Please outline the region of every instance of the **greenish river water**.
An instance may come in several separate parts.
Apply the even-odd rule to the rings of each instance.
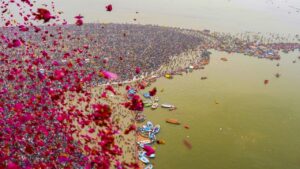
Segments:
[[[147,109],[145,112],[147,119],[161,125],[161,131],[157,138],[166,140],[166,145],[155,145],[157,150],[156,159],[151,161],[157,169],[300,169],[300,66],[299,53],[285,54],[280,61],[273,61],[255,58],[237,54],[228,54],[221,52],[214,52],[211,58],[210,64],[201,70],[182,76],[177,76],[172,80],[162,78],[152,85],[165,91],[157,93],[161,103],[171,103],[179,108],[175,111],[170,111],[159,108],[154,111]],[[166,118],[177,118],[182,124],[178,126],[165,123]],[[183,143],[184,138],[189,140],[192,145],[192,149],[188,149]],[[220,57],[228,57],[228,62],[221,61]],[[189,124],[190,129],[184,129],[183,124]],[[280,79],[275,77],[275,73],[281,73]],[[265,78],[270,81],[268,85],[264,85]],[[201,76],[207,76],[208,80],[201,80]],[[291,63],[296,59],[298,63]],[[275,65],[280,62],[279,68]]]

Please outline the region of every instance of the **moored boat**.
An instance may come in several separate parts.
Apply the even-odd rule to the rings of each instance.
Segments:
[[[171,108],[176,106],[169,104],[168,104],[161,104],[161,107],[166,108]]]
[[[159,105],[158,103],[153,103],[151,107],[153,109],[157,109]]]
[[[145,115],[141,114],[137,114],[135,118],[135,119],[137,122],[141,122],[145,121]]]
[[[139,152],[139,157],[138,157],[140,161],[141,161],[146,164],[148,164],[150,162],[148,158],[143,154],[142,153],[140,154]]]
[[[148,164],[144,169],[153,169],[153,165],[152,164]]]
[[[146,98],[151,98],[151,97],[149,93],[145,93],[142,95]]]
[[[166,122],[172,124],[180,125],[180,122],[176,119],[167,119]]]
[[[152,132],[156,134],[159,133],[160,129],[160,125],[158,124],[156,125],[155,125],[152,131]]]

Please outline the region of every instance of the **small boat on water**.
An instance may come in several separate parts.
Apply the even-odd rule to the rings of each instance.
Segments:
[[[224,57],[220,59],[223,61],[228,61],[228,59]]]
[[[166,122],[171,124],[180,125],[180,122],[176,119],[167,119]]]
[[[135,118],[136,121],[139,122],[144,122],[145,120],[145,115],[141,114],[137,114]]]
[[[129,91],[128,89],[128,94],[135,94],[136,92],[136,90],[134,89],[130,89]]]
[[[144,169],[153,169],[153,165],[152,164],[148,164]]]
[[[151,98],[151,97],[149,93],[145,93],[142,95],[146,98]]]
[[[206,80],[208,78],[206,77],[201,77],[201,80]]]
[[[153,103],[152,102],[151,100],[145,100],[147,101],[143,101],[144,107],[151,107]]]
[[[159,105],[158,103],[153,103],[151,107],[153,109],[157,109]]]
[[[177,109],[175,106],[170,108],[169,107],[169,111],[172,111]]]
[[[159,133],[160,129],[160,125],[158,124],[156,125],[155,125],[152,131],[155,135],[156,134]]]
[[[144,107],[151,107],[153,105],[150,103],[144,103]]]
[[[171,74],[165,74],[165,78],[170,79],[172,79],[173,78]]]
[[[139,152],[139,157],[138,155],[139,160],[146,164],[148,164],[150,161],[149,160],[145,155],[145,153],[141,152]]]
[[[176,106],[169,104],[168,104],[161,104],[161,107],[164,108],[172,108]]]
[[[149,138],[152,142],[156,141],[156,138],[155,133],[151,132],[149,132]]]
[[[153,128],[146,125],[143,125],[143,126],[139,128],[139,131],[143,133],[147,132],[151,132]]]
[[[147,139],[139,141],[136,143],[139,145],[151,144],[152,143],[151,140]]]
[[[151,121],[147,121],[146,126],[150,128],[153,128],[154,126],[152,122]]]

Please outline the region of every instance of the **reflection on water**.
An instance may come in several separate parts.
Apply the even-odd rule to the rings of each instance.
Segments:
[[[157,151],[157,157],[154,161],[155,167],[161,169],[181,169],[185,168],[196,169],[200,168],[211,169],[281,169],[285,168],[294,169],[300,168],[300,133],[300,108],[299,104],[300,96],[300,62],[297,58],[298,53],[284,55],[281,61],[273,61],[248,57],[243,55],[214,52],[211,57],[211,61],[205,70],[195,71],[193,73],[182,76],[176,76],[175,80],[160,79],[154,84],[159,90],[163,88],[164,92],[158,94],[161,103],[170,103],[178,106],[178,110],[169,112],[160,108],[154,111],[146,110],[146,116],[156,124],[160,124],[162,129],[157,138],[166,140],[166,145],[156,145]],[[182,126],[175,126],[165,123],[166,118],[175,118],[182,122]],[[181,143],[185,138],[192,143],[193,148],[189,150]],[[228,62],[224,62],[219,59],[224,56],[228,58]],[[266,78],[271,82],[267,86],[263,83]],[[183,124],[188,124],[191,129],[184,129]],[[275,77],[276,72],[283,75],[279,78]],[[207,76],[208,80],[201,80],[201,76]],[[280,62],[279,68],[275,65]],[[294,64],[293,60],[298,60]]]

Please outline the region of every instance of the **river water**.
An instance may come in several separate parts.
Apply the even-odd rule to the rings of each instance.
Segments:
[[[157,138],[166,140],[166,145],[155,145],[157,152],[157,158],[153,161],[155,168],[162,169],[265,169],[300,169],[300,163],[300,89],[300,66],[299,53],[283,54],[281,61],[273,61],[236,54],[228,54],[221,52],[213,52],[210,63],[205,69],[181,76],[177,76],[172,80],[161,78],[151,86],[163,91],[158,93],[161,103],[171,103],[179,108],[175,111],[170,111],[159,108],[154,111],[146,109],[145,114],[154,124],[160,124],[162,129]],[[176,118],[183,124],[178,126],[165,123],[166,118]],[[192,149],[188,149],[183,143],[184,138],[192,144]],[[228,58],[228,62],[220,61],[221,56]],[[208,80],[201,80],[201,76],[207,76]],[[276,73],[282,74],[279,78],[274,77]],[[269,84],[264,84],[265,79],[269,79]],[[189,125],[190,129],[183,128],[185,124]],[[280,62],[279,68],[275,65]],[[294,59],[298,62],[293,63]]]
[[[74,23],[74,16],[80,14],[84,16],[84,22],[103,22],[143,24],[154,24],[175,27],[198,29],[209,29],[220,32],[244,32],[248,31],[255,32],[270,32],[284,34],[300,34],[299,28],[300,26],[300,0],[111,0],[107,1],[91,0],[86,1],[80,0],[72,0],[72,3],[68,0],[54,0],[58,10],[64,11],[62,17],[67,19],[70,23]],[[107,4],[113,4],[113,12],[106,12],[104,8]]]

